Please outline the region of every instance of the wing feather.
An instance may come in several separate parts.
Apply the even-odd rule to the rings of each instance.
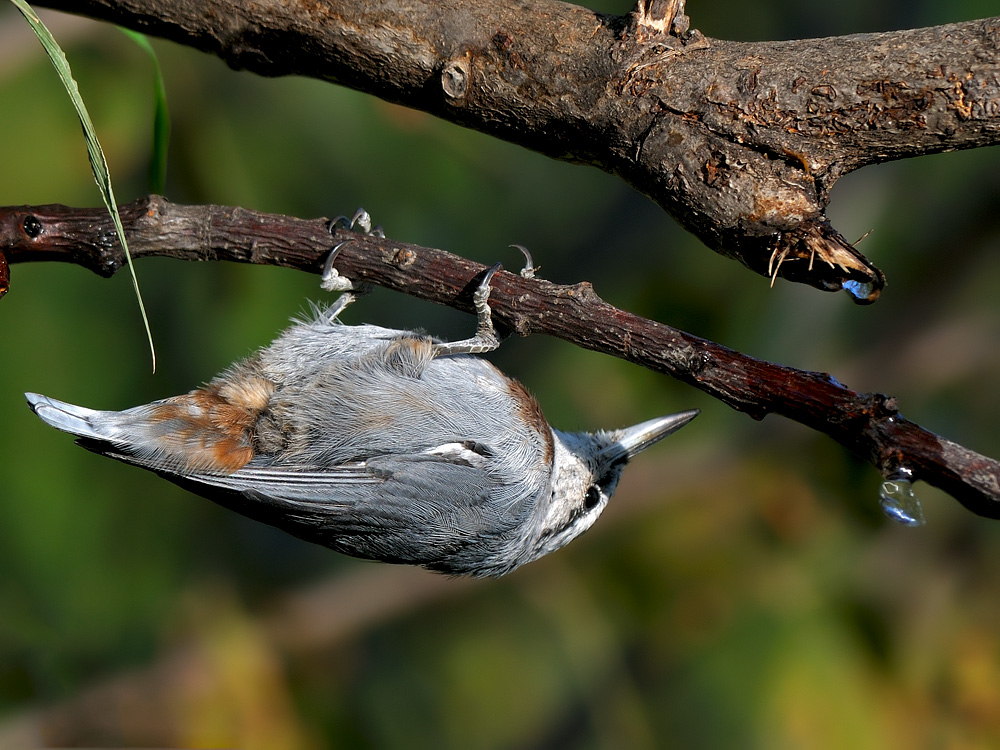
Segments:
[[[360,558],[421,565],[446,572],[468,572],[468,563],[461,554],[473,547],[509,544],[512,530],[526,520],[490,499],[495,480],[482,468],[449,459],[453,454],[447,452],[385,457],[326,469],[296,470],[274,465],[250,464],[230,475],[194,474],[185,476],[162,474],[169,480],[251,518],[273,525],[301,538]]]

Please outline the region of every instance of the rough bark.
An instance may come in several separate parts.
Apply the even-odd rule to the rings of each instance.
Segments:
[[[825,290],[847,289],[858,303],[876,300],[885,276],[830,225],[824,214],[831,186],[842,174],[867,164],[935,152],[995,144],[1000,133],[1000,17],[923,29],[780,42],[742,43],[707,38],[689,27],[682,0],[641,0],[628,16],[610,16],[554,0],[528,0],[519,3],[436,0],[368,2],[295,0],[43,0],[37,4],[104,19],[218,55],[232,66],[270,76],[305,75],[340,83],[531,148],[558,159],[591,164],[618,175],[649,196],[710,247],[761,274],[803,282]]]

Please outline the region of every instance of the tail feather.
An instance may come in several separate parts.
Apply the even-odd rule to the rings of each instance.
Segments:
[[[104,412],[85,408],[33,393],[25,394],[29,406],[43,421],[56,428],[79,437],[104,441],[114,441],[116,432],[114,420],[108,418],[115,412]]]
[[[155,471],[179,473],[203,472],[229,474],[244,466],[254,456],[248,433],[258,412],[232,405],[216,392],[200,391],[120,411],[102,411],[85,408],[33,393],[25,393],[30,408],[47,424],[77,437],[79,445],[95,452]]]

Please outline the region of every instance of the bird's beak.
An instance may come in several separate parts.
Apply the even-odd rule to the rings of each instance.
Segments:
[[[695,418],[701,410],[691,410],[668,415],[647,421],[619,431],[618,440],[602,451],[601,458],[606,460],[609,464],[622,459],[628,460],[665,437],[675,432]]]

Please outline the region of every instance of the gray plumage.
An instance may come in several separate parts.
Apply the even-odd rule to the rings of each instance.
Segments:
[[[482,350],[482,338],[446,345],[422,334],[367,325],[345,326],[335,318],[354,297],[347,294],[328,309],[293,325],[271,344],[191,393],[119,412],[84,409],[36,394],[26,394],[31,408],[48,424],[77,436],[85,448],[155,472],[196,493],[302,538],[356,557],[416,565],[451,574],[499,576],[564,545],[594,524],[616,487],[623,467],[632,455],[689,422],[698,412],[675,414],[623,431],[567,434],[551,428],[528,391],[484,359],[458,352]],[[480,312],[480,335],[489,317],[487,276]]]

